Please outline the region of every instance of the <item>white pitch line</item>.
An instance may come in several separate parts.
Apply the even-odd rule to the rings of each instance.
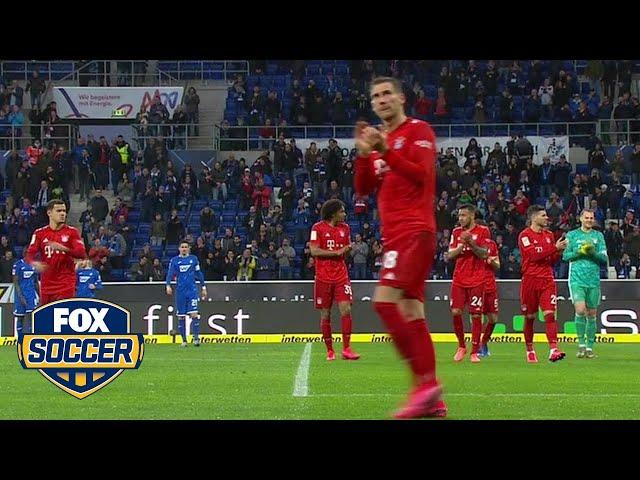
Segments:
[[[302,354],[298,369],[295,378],[293,396],[296,397],[305,397],[309,396],[308,389],[308,377],[310,364],[312,343],[307,343]]]
[[[442,394],[444,398],[449,397],[568,397],[575,398],[579,397],[600,398],[620,397],[639,398],[640,394],[628,394],[622,393],[618,394],[614,393],[610,394],[566,393],[478,393],[446,393]],[[369,397],[392,396],[400,396],[403,394],[379,393],[356,393],[354,394],[315,394],[310,396],[315,397]]]

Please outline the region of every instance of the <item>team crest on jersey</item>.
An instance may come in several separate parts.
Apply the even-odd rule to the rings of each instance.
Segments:
[[[402,148],[404,145],[406,139],[403,137],[398,137],[394,142],[394,147],[393,145],[394,150],[398,150]]]
[[[130,334],[130,313],[124,308],[107,301],[95,299],[66,299],[39,307],[33,313],[33,333],[24,335],[18,342],[18,357],[23,369],[36,369],[48,380],[61,389],[79,399],[83,399],[101,389],[114,380],[126,369],[138,369],[143,359],[144,349],[143,334]]]
[[[67,235],[62,235],[61,238],[62,242],[68,242],[69,238],[69,236]]]
[[[551,241],[547,236],[546,241],[546,242],[550,244],[551,242]]]
[[[343,237],[344,237],[344,232],[342,231],[340,231],[340,236]]]

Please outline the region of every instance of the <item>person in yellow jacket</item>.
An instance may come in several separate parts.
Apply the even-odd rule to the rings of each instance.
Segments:
[[[243,252],[243,254],[238,258],[237,265],[238,263],[237,280],[240,281],[249,281],[253,279],[254,272],[257,265],[257,261],[256,257],[251,254],[251,250],[247,247]]]

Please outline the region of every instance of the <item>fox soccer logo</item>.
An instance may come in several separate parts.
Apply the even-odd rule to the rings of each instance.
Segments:
[[[33,333],[24,335],[18,344],[18,358],[24,369],[37,369],[47,380],[80,400],[101,389],[114,380],[126,369],[137,369],[143,360],[144,350],[144,341],[143,334],[130,334],[130,313],[125,309],[110,302],[96,299],[66,299],[39,307],[33,313]]]

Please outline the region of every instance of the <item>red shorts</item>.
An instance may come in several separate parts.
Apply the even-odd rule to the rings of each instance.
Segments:
[[[493,314],[498,313],[499,309],[498,308],[498,299],[497,290],[489,290],[484,292],[483,305],[482,314]]]
[[[41,293],[40,301],[40,305],[45,305],[54,301],[66,299],[75,297],[75,287],[64,292],[46,293]]]
[[[349,278],[339,282],[327,282],[316,279],[314,283],[314,304],[316,309],[329,309],[332,307],[334,300],[336,303],[347,302],[352,303],[352,290]]]
[[[435,233],[425,231],[412,233],[385,242],[384,247],[383,266],[379,273],[380,285],[401,289],[404,291],[404,298],[418,300],[424,303],[424,293],[426,276],[431,272],[435,251],[436,243]]]
[[[537,314],[539,308],[543,311],[556,311],[557,295],[555,280],[532,278],[524,278],[521,283],[520,291],[521,305],[521,309],[524,314]]]
[[[464,287],[454,284],[451,285],[450,304],[451,309],[464,310],[465,305],[468,306],[468,310],[470,314],[481,314],[483,310],[484,284],[482,284],[472,287]]]

